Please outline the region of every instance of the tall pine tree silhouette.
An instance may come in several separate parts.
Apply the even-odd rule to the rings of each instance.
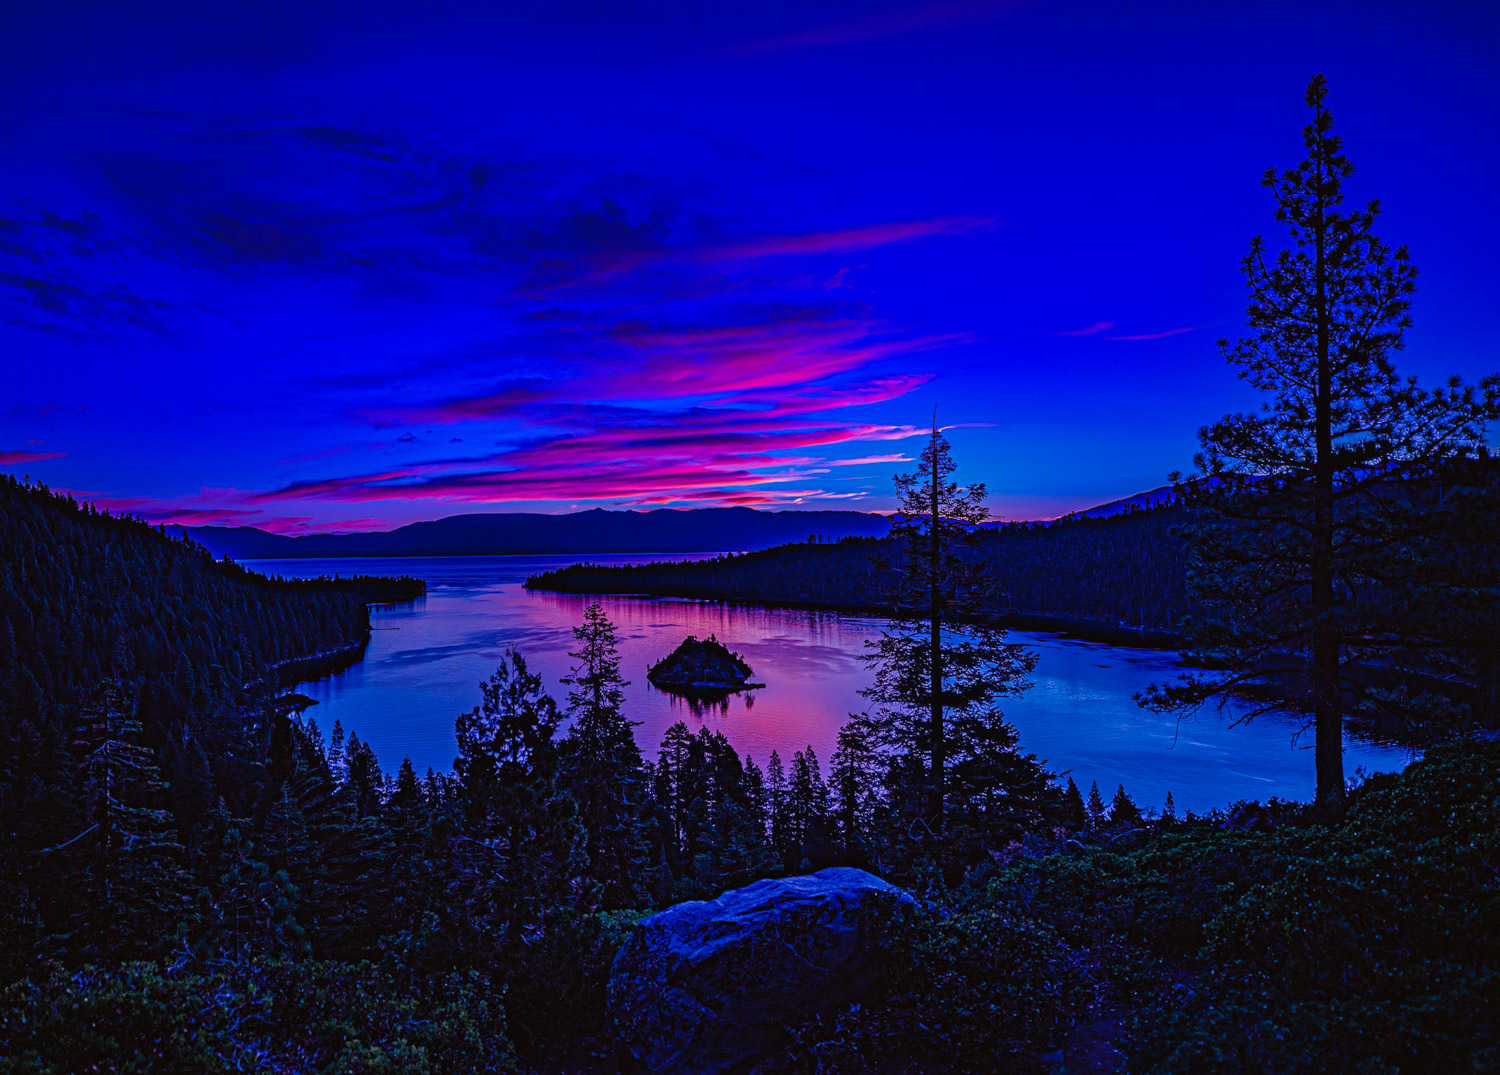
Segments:
[[[860,719],[876,742],[924,763],[924,819],[933,834],[941,832],[950,780],[951,720],[955,715],[999,717],[992,704],[998,696],[1020,693],[1037,658],[1023,647],[1005,642],[1003,630],[993,620],[993,594],[977,546],[982,537],[979,528],[990,520],[983,483],[960,487],[951,477],[956,468],[949,443],[935,423],[915,472],[895,477],[901,505],[892,517],[891,532],[898,552],[884,564],[895,615],[866,658],[875,668],[875,683],[863,693],[877,703],[877,712]]]
[[[579,649],[568,654],[579,662],[562,682],[572,687],[566,698],[566,712],[574,721],[563,742],[565,785],[580,805],[580,819],[589,835],[590,873],[604,885],[604,901],[609,906],[631,906],[640,896],[647,849],[639,821],[645,797],[643,761],[632,731],[634,724],[622,715],[625,682],[619,673],[618,632],[599,604],[587,607],[583,624],[573,630]]]
[[[1241,377],[1267,397],[1258,413],[1228,415],[1201,430],[1195,476],[1173,480],[1197,521],[1185,531],[1191,550],[1189,585],[1208,613],[1193,629],[1194,649],[1228,671],[1190,674],[1174,685],[1152,687],[1140,700],[1163,711],[1183,710],[1269,680],[1274,689],[1251,708],[1250,715],[1271,710],[1311,711],[1315,734],[1318,804],[1336,813],[1345,798],[1342,739],[1346,703],[1361,689],[1350,668],[1410,646],[1417,620],[1391,616],[1413,584],[1409,574],[1426,559],[1418,547],[1442,521],[1443,503],[1423,490],[1455,462],[1479,450],[1486,422],[1500,414],[1500,378],[1486,378],[1477,388],[1454,381],[1429,392],[1397,374],[1390,356],[1402,346],[1416,273],[1404,247],[1391,248],[1374,234],[1379,203],[1346,210],[1344,185],[1355,170],[1333,128],[1325,78],[1314,76],[1303,97],[1313,116],[1302,132],[1307,158],[1286,172],[1268,170],[1261,183],[1274,197],[1276,221],[1288,229],[1289,245],[1273,255],[1259,236],[1241,264],[1249,297],[1247,322],[1254,335],[1218,346]]]

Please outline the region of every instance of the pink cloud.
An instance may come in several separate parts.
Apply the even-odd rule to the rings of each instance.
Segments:
[[[1165,338],[1193,331],[1193,326],[1188,326],[1161,332],[1135,335],[1115,336],[1104,337],[1103,339],[1119,341],[1135,341]]]
[[[918,221],[900,222],[797,236],[772,236],[689,253],[682,259],[700,262],[736,261],[779,256],[857,252],[895,243],[935,236],[970,235],[993,229],[1000,223],[994,217],[960,216]]]
[[[692,505],[780,506],[821,501],[857,502],[868,494],[847,484],[859,469],[908,461],[904,453],[847,451],[844,445],[883,444],[924,434],[920,427],[846,418],[847,408],[893,402],[932,380],[932,374],[885,371],[880,367],[919,352],[970,342],[968,333],[918,334],[893,330],[861,307],[782,303],[757,307],[736,306],[715,323],[636,319],[610,322],[583,309],[569,318],[567,340],[547,339],[564,354],[540,373],[517,375],[515,363],[489,390],[362,413],[377,426],[419,429],[440,424],[495,423],[462,438],[488,447],[465,455],[433,456],[448,434],[410,445],[394,460],[361,472],[315,475],[262,491],[205,490],[191,501],[131,505],[152,518],[191,525],[256,525],[288,534],[339,528],[290,513],[293,505],[434,502],[485,505],[586,502],[633,506]],[[822,236],[808,245],[831,248],[857,240]],[[315,461],[311,456],[289,462],[304,468]]]
[[[66,452],[43,452],[20,449],[22,450],[0,451],[0,465],[15,465],[66,457]]]
[[[92,498],[96,506],[120,514],[137,515],[152,524],[164,524],[172,526],[252,526],[275,531],[307,524],[311,521],[311,516],[289,516],[269,517],[257,508],[224,506],[168,500],[155,500],[150,498],[101,496]]]
[[[567,417],[569,402],[585,391],[594,413],[600,405],[697,399],[719,406],[782,414],[803,413],[884,401],[903,395],[931,378],[927,375],[892,375],[852,384],[823,383],[862,371],[885,360],[973,341],[971,334],[901,335],[866,316],[832,317],[817,309],[777,312],[761,321],[715,326],[657,325],[641,321],[622,322],[602,332],[596,343],[609,360],[598,359],[567,380],[515,382],[485,394],[362,413],[378,426],[516,419],[542,426]]]
[[[882,425],[848,425],[805,429],[792,417],[756,417],[723,412],[686,412],[664,417],[660,425],[605,427],[586,434],[548,439],[478,460],[438,461],[363,475],[302,481],[250,498],[258,502],[311,498],[351,502],[430,498],[448,501],[498,503],[543,500],[645,502],[719,501],[725,491],[782,501],[794,498],[855,498],[862,494],[832,493],[813,487],[766,490],[762,487],[806,482],[835,462],[795,453],[856,441],[900,439],[922,434],[919,428]]]
[[[1053,335],[1065,337],[1075,337],[1095,334],[1115,327],[1115,321],[1098,321],[1084,328],[1057,332]]]

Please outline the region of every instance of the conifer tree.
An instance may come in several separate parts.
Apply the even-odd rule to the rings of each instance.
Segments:
[[[1086,802],[1086,812],[1089,828],[1097,828],[1106,819],[1107,813],[1106,807],[1099,790],[1097,781],[1093,781]]]
[[[1349,669],[1421,644],[1422,618],[1410,600],[1417,580],[1433,563],[1420,548],[1452,508],[1435,488],[1456,462],[1477,456],[1486,424],[1500,414],[1500,377],[1424,390],[1396,373],[1391,355],[1402,347],[1416,274],[1405,247],[1391,248],[1374,233],[1380,203],[1346,209],[1344,184],[1354,172],[1326,104],[1326,80],[1314,76],[1303,97],[1313,116],[1302,132],[1307,159],[1283,173],[1268,169],[1261,183],[1273,194],[1276,221],[1288,229],[1290,245],[1274,254],[1258,236],[1243,261],[1251,336],[1219,347],[1241,377],[1267,397],[1258,413],[1229,415],[1201,430],[1196,476],[1174,479],[1178,494],[1197,514],[1188,530],[1191,589],[1209,613],[1193,626],[1193,649],[1226,672],[1189,674],[1176,685],[1152,687],[1140,700],[1163,711],[1185,710],[1269,680],[1249,715],[1278,709],[1311,714],[1315,735],[1317,803],[1330,813],[1342,810],[1345,788],[1342,754],[1345,710],[1362,688]],[[1441,588],[1428,578],[1421,590],[1428,606]]]
[[[640,824],[645,798],[643,762],[632,731],[634,724],[623,715],[624,687],[629,684],[620,676],[617,631],[599,604],[587,607],[583,624],[573,630],[579,649],[568,654],[580,663],[562,681],[572,687],[567,697],[567,713],[574,721],[562,744],[566,785],[580,806],[580,819],[589,835],[590,873],[603,884],[607,906],[634,906],[639,894],[647,850]]]
[[[1110,819],[1113,823],[1131,827],[1138,826],[1142,821],[1142,816],[1138,807],[1125,791],[1122,782],[1118,787],[1111,804]]]
[[[835,750],[830,759],[830,779],[840,840],[848,851],[867,841],[880,774],[880,760],[878,752],[871,746],[867,729],[852,722],[841,729]]]
[[[1064,822],[1069,829],[1076,832],[1084,829],[1088,822],[1088,816],[1086,812],[1083,797],[1072,777],[1070,775],[1064,797],[1063,816]]]
[[[772,846],[777,855],[781,855],[785,850],[787,839],[785,812],[786,790],[786,777],[783,763],[777,751],[773,749],[769,757],[765,779],[766,806],[768,827]]]
[[[892,623],[865,658],[875,666],[875,683],[863,693],[879,705],[877,712],[860,718],[876,742],[921,761],[925,770],[924,820],[934,836],[942,831],[950,780],[949,765],[953,749],[951,719],[960,715],[978,719],[998,718],[995,698],[1020,693],[1037,657],[1023,647],[1004,642],[1004,631],[994,621],[994,595],[977,548],[989,517],[983,483],[961,487],[950,478],[956,469],[948,442],[935,424],[916,471],[895,478],[901,506],[892,517],[891,533],[899,552],[885,566],[891,582]]]
[[[686,724],[680,721],[668,728],[664,734],[654,772],[654,794],[667,822],[669,860],[675,864],[684,844],[683,822],[691,799],[691,781],[689,773],[694,746],[693,737]]]
[[[111,680],[95,690],[80,712],[74,743],[80,806],[87,829],[53,853],[65,854],[76,866],[74,885],[80,913],[75,950],[122,955],[168,940],[169,925],[185,912],[185,878],[179,864],[183,848],[176,842],[170,813],[158,805],[166,786],[159,773],[154,752],[139,742],[142,727],[136,719],[131,699]]]
[[[794,865],[819,856],[826,841],[829,801],[828,789],[822,778],[819,761],[813,748],[809,746],[805,752],[799,750],[794,755],[788,779],[786,810],[788,836],[795,860]]]
[[[470,908],[513,945],[540,922],[547,910],[563,900],[572,880],[585,871],[584,835],[573,799],[564,791],[555,735],[562,717],[553,699],[545,694],[541,677],[531,672],[521,654],[511,651],[487,682],[482,684],[482,703],[455,721],[460,754],[454,766],[468,824],[458,842]]]

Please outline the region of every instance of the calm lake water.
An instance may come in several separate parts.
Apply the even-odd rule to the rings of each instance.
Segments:
[[[865,705],[858,692],[871,682],[871,672],[859,657],[882,629],[879,618],[668,599],[597,597],[526,591],[520,583],[536,571],[573,562],[577,557],[464,557],[246,561],[254,570],[291,577],[331,574],[408,574],[427,579],[430,594],[413,604],[375,609],[372,640],[363,661],[340,674],[295,688],[321,703],[307,712],[327,734],[336,720],[372,747],[388,770],[409,756],[419,771],[449,769],[455,756],[454,717],[480,702],[479,684],[491,674],[507,649],[516,648],[563,700],[575,628],[588,604],[598,601],[618,628],[629,718],[638,722],[637,741],[653,758],[666,728],[678,721],[722,730],[739,751],[764,762],[774,748],[785,758],[811,745],[826,766],[842,722]],[[1179,810],[1205,811],[1243,799],[1311,799],[1314,787],[1311,732],[1294,742],[1299,723],[1270,716],[1233,728],[1230,718],[1210,711],[1179,721],[1140,709],[1131,697],[1151,683],[1173,679],[1181,669],[1174,653],[1082,642],[1051,634],[1013,631],[1010,638],[1040,651],[1032,688],[1003,707],[1027,748],[1057,771],[1068,770],[1084,792],[1096,780],[1107,800],[1120,782],[1140,805],[1159,807],[1170,790]],[[746,659],[766,688],[733,696],[724,705],[698,709],[649,685],[644,671],[689,635],[715,636]],[[1406,749],[1351,740],[1346,743],[1346,772],[1398,770],[1413,757]],[[597,563],[644,562],[649,556],[590,557]]]

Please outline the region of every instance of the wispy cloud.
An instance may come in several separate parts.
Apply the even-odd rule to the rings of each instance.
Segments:
[[[1115,327],[1115,321],[1097,321],[1086,327],[1072,330],[1058,331],[1053,335],[1065,337],[1074,337],[1092,335]]]
[[[1136,341],[1158,339],[1177,335],[1193,331],[1193,326],[1186,326],[1160,332],[1131,335],[1108,336],[1103,339],[1119,341]]]
[[[65,452],[39,451],[24,449],[0,451],[0,465],[14,465],[66,457]]]
[[[573,260],[544,260],[523,290],[539,299],[553,293],[604,285],[624,276],[668,269],[707,266],[730,268],[765,259],[838,255],[856,253],[925,238],[973,236],[1005,225],[999,218],[984,216],[956,216],[884,223],[831,231],[751,237],[729,242],[648,246],[637,241],[625,248],[604,249]]]
[[[957,216],[873,225],[857,228],[800,235],[780,235],[707,248],[683,255],[684,259],[703,262],[744,260],[765,257],[856,252],[920,238],[969,235],[991,230],[1001,224],[996,218],[981,216]]]
[[[438,460],[363,474],[300,481],[248,499],[260,504],[309,498],[353,502],[424,498],[446,501],[503,503],[544,500],[603,501],[623,505],[654,503],[723,504],[727,497],[751,496],[762,503],[787,503],[797,499],[852,499],[862,494],[830,492],[815,483],[831,464],[817,453],[838,444],[863,441],[886,441],[922,435],[922,429],[907,426],[842,424],[810,427],[794,418],[689,411],[671,414],[655,424],[624,422],[610,427],[597,422],[593,431],[573,436],[546,438],[486,457]]]

